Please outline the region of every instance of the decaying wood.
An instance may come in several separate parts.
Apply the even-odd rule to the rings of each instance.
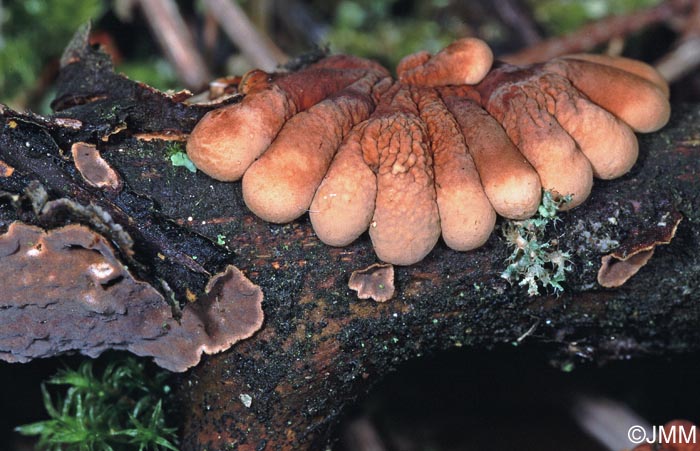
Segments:
[[[209,274],[233,263],[264,291],[264,329],[227,352],[209,358],[177,380],[183,420],[182,450],[211,450],[320,449],[332,436],[333,426],[344,408],[402,361],[452,347],[486,348],[502,342],[547,343],[557,358],[598,361],[661,353],[694,351],[700,349],[700,120],[700,106],[677,108],[671,122],[661,133],[641,137],[641,158],[628,175],[610,182],[597,181],[588,203],[567,213],[550,233],[562,249],[573,253],[573,267],[562,295],[527,296],[526,288],[510,284],[501,277],[509,250],[503,238],[495,233],[483,247],[469,253],[454,252],[440,243],[421,264],[395,268],[396,295],[386,303],[358,299],[347,283],[351,273],[377,262],[367,236],[347,248],[331,248],[317,240],[306,217],[287,225],[270,225],[256,218],[243,206],[240,183],[222,183],[170,164],[171,141],[138,141],[135,134],[171,130],[187,132],[204,112],[114,75],[105,60],[91,49],[74,44],[59,84],[56,116],[47,119],[0,109],[0,160],[14,169],[9,176],[0,177],[0,191],[22,197],[30,181],[41,182],[51,199],[64,198],[101,207],[133,237],[134,274],[162,291],[158,281],[167,280],[178,300],[185,303],[187,290],[200,293]],[[678,214],[684,216],[670,245],[658,246],[652,259],[629,281],[617,289],[604,289],[595,281],[602,257],[617,243],[634,241]],[[101,155],[120,175],[125,186],[117,195],[87,186],[69,157],[72,142],[96,143]],[[0,199],[0,232],[14,219],[50,228],[76,220],[69,212],[63,217],[40,218],[27,203],[8,201],[8,194]]]

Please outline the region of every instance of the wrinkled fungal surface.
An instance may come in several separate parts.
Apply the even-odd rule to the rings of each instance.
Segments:
[[[378,259],[394,264],[410,265],[426,257],[441,236],[449,247],[463,252],[482,245],[492,232],[497,215],[513,219],[526,219],[536,212],[543,188],[561,196],[572,195],[568,208],[582,204],[590,194],[594,177],[611,180],[628,172],[637,159],[638,147],[635,132],[653,132],[667,123],[670,112],[667,83],[650,66],[633,60],[599,55],[573,55],[525,67],[496,63],[488,46],[479,40],[469,38],[457,41],[435,55],[423,52],[405,57],[397,67],[398,81],[391,79],[385,69],[370,61],[342,55],[331,56],[292,74],[268,74],[257,70],[243,76],[237,90],[245,96],[242,102],[209,112],[197,125],[188,139],[188,154],[200,170],[222,181],[242,180],[244,200],[251,211],[266,221],[285,224],[308,212],[316,234],[325,244],[346,246],[368,230]]]
[[[95,357],[109,349],[127,350],[141,356],[150,356],[160,366],[173,371],[184,371],[198,363],[203,352],[209,354],[223,351],[241,339],[249,337],[262,326],[262,291],[232,265],[210,279],[205,294],[186,306],[179,321],[173,318],[172,309],[160,293],[149,284],[135,280],[124,265],[119,262],[107,240],[87,227],[75,224],[48,231],[19,222],[13,222],[0,238],[0,310],[0,359],[10,362],[26,362],[35,358],[49,357],[72,351]]]

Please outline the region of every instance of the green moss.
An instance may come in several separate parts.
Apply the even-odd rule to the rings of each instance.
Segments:
[[[47,381],[48,385],[68,386],[63,396],[50,395],[46,384],[42,384],[44,404],[50,419],[18,427],[17,431],[22,434],[39,436],[38,449],[61,451],[124,450],[177,450],[175,436],[176,428],[166,427],[163,406],[163,398],[171,390],[165,383],[168,373],[161,371],[152,376],[147,373],[143,363],[131,357],[111,361],[99,376],[94,373],[91,360],[84,362],[77,370],[67,369],[60,372]]]
[[[189,158],[184,149],[184,146],[180,143],[174,142],[166,145],[166,155],[168,155],[172,165],[176,167],[183,167],[195,174],[197,170],[194,164]]]

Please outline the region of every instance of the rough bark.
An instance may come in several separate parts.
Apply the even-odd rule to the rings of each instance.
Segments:
[[[460,254],[440,244],[419,264],[395,268],[396,297],[384,303],[358,299],[347,283],[351,273],[377,261],[367,236],[345,248],[330,248],[316,239],[307,217],[286,225],[267,224],[254,216],[242,204],[240,183],[223,183],[172,165],[168,156],[169,142],[137,140],[133,135],[167,129],[187,132],[203,112],[115,76],[100,55],[87,48],[73,46],[75,60],[61,76],[56,116],[47,119],[0,109],[0,159],[14,168],[13,176],[0,177],[0,191],[21,197],[0,196],[0,232],[16,219],[46,227],[77,221],[91,223],[69,211],[46,219],[36,215],[25,192],[31,181],[41,182],[52,199],[67,198],[84,205],[92,203],[107,211],[133,237],[133,258],[123,255],[138,277],[162,290],[159,280],[166,280],[182,303],[187,289],[200,294],[209,274],[233,263],[264,291],[265,324],[260,332],[226,352],[204,359],[201,364],[177,380],[183,420],[182,450],[269,449],[318,449],[330,440],[334,424],[343,409],[400,362],[456,346],[486,348],[502,342],[547,343],[558,360],[577,359],[603,361],[652,353],[687,352],[700,349],[700,138],[700,105],[676,107],[671,123],[661,132],[641,138],[641,157],[630,173],[615,181],[597,181],[590,199],[582,206],[561,215],[562,219],[550,232],[562,249],[573,252],[574,271],[568,275],[564,294],[528,297],[526,288],[510,284],[501,277],[509,250],[503,237],[495,232],[482,248]],[[627,245],[646,240],[677,214],[684,217],[671,244],[658,247],[651,261],[619,289],[605,289],[595,282],[606,242],[613,239]],[[88,186],[65,155],[74,141],[94,142],[125,183],[122,192],[113,195]],[[82,121],[68,127],[59,117]]]
[[[597,181],[589,202],[564,215],[552,233],[559,236],[560,247],[574,252],[574,272],[568,276],[564,294],[528,297],[524,287],[510,285],[500,277],[509,251],[502,237],[495,233],[486,245],[472,252],[457,253],[440,244],[424,261],[410,267],[395,267],[397,297],[383,304],[358,299],[346,285],[352,271],[376,262],[368,238],[343,250],[326,247],[315,238],[306,219],[284,226],[266,225],[248,214],[236,195],[230,215],[246,226],[235,231],[236,261],[265,292],[266,322],[263,331],[224,354],[210,358],[187,375],[182,386],[185,449],[320,449],[332,436],[332,427],[344,408],[402,361],[455,346],[485,348],[504,342],[544,343],[551,349],[552,357],[561,362],[583,360],[600,362],[643,355],[694,351],[700,347],[700,189],[699,106],[677,108],[670,126],[658,134],[641,138],[642,157],[631,173],[614,182]],[[610,239],[633,244],[678,212],[684,217],[671,244],[658,247],[651,261],[619,289],[604,289],[595,279],[604,252],[598,244]],[[253,398],[249,408],[240,400],[247,395]]]

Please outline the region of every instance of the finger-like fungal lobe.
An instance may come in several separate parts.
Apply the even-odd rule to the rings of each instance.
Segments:
[[[667,99],[670,94],[669,86],[666,81],[656,69],[649,65],[643,62],[629,58],[599,54],[574,54],[563,57],[564,60],[581,60],[589,62],[613,67],[625,71],[642,78],[650,82],[660,89]]]
[[[428,87],[433,87],[449,85],[466,85],[478,83],[488,72],[493,62],[493,54],[490,48],[484,41],[474,38],[463,38],[452,43],[432,57],[424,51],[407,57],[397,66],[398,79],[403,83]]]
[[[503,64],[494,69],[477,87],[486,110],[501,123],[515,145],[537,171],[543,188],[574,197],[567,207],[572,208],[582,203],[588,195],[592,186],[592,176],[603,179],[611,179],[621,176],[630,170],[638,157],[638,145],[634,131],[645,132],[657,130],[668,121],[670,109],[667,97],[668,87],[662,78],[649,66],[633,60],[597,55],[573,55],[537,65],[518,67]]]
[[[550,80],[545,80],[538,74],[505,67],[500,71],[496,70],[480,87],[486,110],[500,122],[511,140],[538,173],[543,188],[564,196],[569,194],[574,197],[569,207],[577,206],[587,198],[591,190],[593,182],[593,175],[590,162],[551,111],[558,111],[557,97],[552,97],[548,90]],[[554,86],[550,93],[558,94]]]
[[[341,245],[353,240],[368,228],[375,251],[380,259],[392,263],[406,265],[420,261],[434,246],[440,235],[440,221],[438,212],[431,152],[427,128],[419,115],[418,108],[412,96],[412,89],[405,85],[395,84],[380,100],[378,108],[339,152],[323,182],[316,193],[311,209],[311,220],[320,239],[330,244]],[[362,202],[361,206],[356,206],[357,198]]]
[[[573,198],[566,208],[578,206],[590,195],[594,178],[613,179],[628,172],[639,156],[635,132],[651,132],[665,125],[670,113],[667,82],[650,66],[630,59],[598,55],[572,55],[524,67],[498,63],[492,68],[493,56],[486,43],[466,37],[437,53],[419,52],[405,57],[397,67],[398,81],[391,79],[388,71],[375,62],[344,55],[327,57],[295,73],[277,74],[254,70],[243,76],[236,90],[245,96],[241,102],[208,113],[194,129],[187,144],[191,160],[208,175],[226,181],[242,179],[243,197],[250,210],[267,222],[289,223],[308,211],[316,234],[326,245],[346,246],[368,231],[379,260],[405,266],[424,259],[442,235],[445,245],[462,252],[483,245],[493,230],[497,214],[512,219],[527,219],[537,211],[543,189]]]
[[[248,168],[268,147],[287,120],[361,78],[370,70],[376,70],[376,63],[349,57],[331,57],[302,71],[282,76],[269,75],[269,80],[264,80],[265,75],[258,71],[243,79],[245,98],[239,103],[211,111],[200,121],[190,135],[187,145],[188,155],[198,168],[212,177],[224,181],[239,180]],[[352,63],[356,63],[356,68],[347,68]]]
[[[670,105],[668,99],[668,87],[662,78],[653,71],[642,70],[643,65],[635,66],[620,61],[616,66],[611,63],[601,64],[603,60],[595,62],[578,58],[562,58],[553,60],[545,65],[546,70],[559,74],[569,79],[573,85],[597,105],[610,112],[630,126],[633,130],[644,133],[656,131],[667,123],[670,115]]]
[[[370,72],[347,87],[288,120],[272,143],[261,157],[250,166],[243,178],[243,196],[248,207],[258,216],[267,221],[279,223],[289,222],[307,212],[317,188],[327,171],[331,161],[342,141],[355,125],[368,118],[374,108],[373,94],[381,87],[381,74]]]
[[[404,85],[397,84],[388,94],[368,123],[362,138],[363,158],[377,176],[377,191],[374,214],[368,230],[376,253],[381,260],[401,265],[409,265],[423,259],[435,245],[440,235],[440,223],[436,197],[432,155],[427,127],[420,117],[410,89]]]
[[[367,230],[373,215],[377,188],[376,175],[365,162],[363,157],[362,144],[367,125],[366,121],[353,129],[339,149],[327,173],[314,196],[309,213],[314,230],[323,243],[335,246],[344,246],[351,243]]]
[[[490,235],[495,225],[496,213],[485,193],[467,142],[459,125],[435,90],[422,89],[416,92],[420,116],[426,125],[433,158],[435,185],[441,230],[444,241],[452,249],[466,251],[483,245]]]
[[[539,176],[533,167],[514,145],[499,122],[485,111],[474,99],[474,94],[461,89],[461,91],[445,90],[440,91],[446,105],[458,123],[478,172],[483,189],[495,211],[500,215],[510,219],[524,219],[533,215],[539,206],[542,189]]]

